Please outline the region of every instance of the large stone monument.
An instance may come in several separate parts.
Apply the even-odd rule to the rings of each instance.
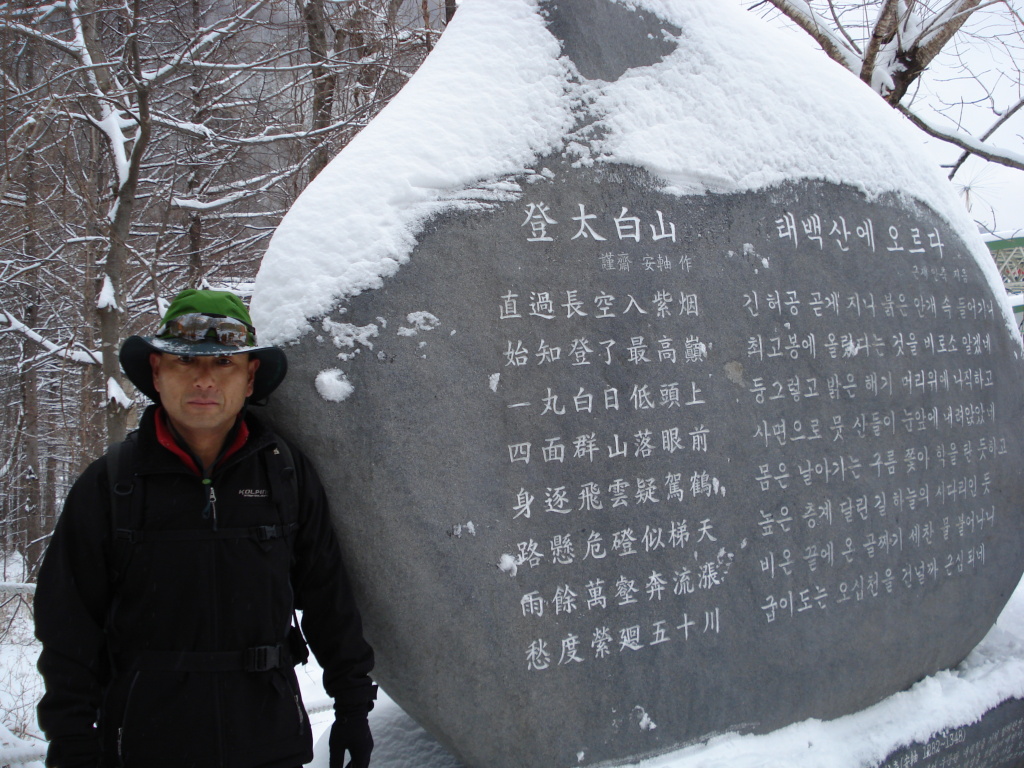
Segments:
[[[984,250],[945,183],[882,100],[811,52],[780,61],[770,29],[718,0],[620,3],[609,0],[480,0],[464,3],[436,51],[399,97],[306,191],[276,234],[257,284],[253,311],[278,342],[290,342],[291,374],[273,408],[274,423],[309,453],[325,478],[385,690],[467,765],[479,768],[587,765],[654,754],[725,731],[762,732],[810,717],[830,718],[857,710],[961,660],[986,633],[1021,576],[1021,347]]]

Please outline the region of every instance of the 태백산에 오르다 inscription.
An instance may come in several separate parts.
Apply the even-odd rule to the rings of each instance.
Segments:
[[[290,394],[275,405],[276,423],[315,446],[330,491],[364,606],[368,634],[379,653],[379,679],[394,698],[471,766],[576,765],[650,754],[727,729],[763,731],[801,719],[850,713],[961,659],[986,632],[1020,576],[1019,394],[1004,382],[1020,377],[1019,350],[983,272],[952,229],[927,207],[821,182],[796,182],[759,193],[691,196],[667,195],[634,168],[575,169],[552,163],[553,171],[534,175],[518,201],[438,217],[421,232],[412,260],[379,288],[349,299],[291,352]],[[341,405],[316,397],[314,381],[331,369],[342,369],[355,392]],[[486,744],[472,735],[500,720]]]

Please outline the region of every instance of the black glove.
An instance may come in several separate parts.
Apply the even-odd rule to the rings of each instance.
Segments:
[[[371,754],[374,745],[366,711],[342,714],[337,712],[335,722],[332,727],[329,739],[329,768],[368,768]],[[346,749],[352,758],[349,763],[343,764]]]

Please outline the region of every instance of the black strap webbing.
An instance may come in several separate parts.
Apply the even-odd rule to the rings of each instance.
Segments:
[[[283,525],[254,526],[246,528],[210,529],[162,530],[137,530],[120,528],[115,531],[115,539],[133,544],[144,542],[166,542],[235,539],[249,538],[262,542],[270,541],[288,536],[297,529],[297,524]]]
[[[136,433],[132,432],[121,442],[111,445],[106,454],[110,503],[110,515],[111,539],[114,544],[111,565],[111,583],[116,587],[120,582],[130,554],[124,544],[117,544],[117,530],[122,529],[130,529],[140,525],[143,500],[143,493],[135,472]]]
[[[286,442],[279,438],[270,455],[267,468],[268,479],[271,487],[271,494],[275,501],[282,523],[292,531],[298,529],[297,519],[300,507],[300,497],[293,453]],[[309,647],[301,628],[301,624],[293,606],[292,623],[287,636],[294,664],[306,664],[309,658]],[[295,566],[295,550],[292,546],[291,555],[291,565]]]
[[[267,468],[267,474],[272,497],[279,511],[279,516],[283,523],[294,523],[297,519],[299,507],[299,497],[293,456],[289,446],[280,438],[270,453]]]
[[[294,666],[288,647],[284,644],[252,647],[241,651],[207,652],[185,651],[144,651],[133,654],[126,654],[119,659],[126,669],[181,672],[262,672]]]

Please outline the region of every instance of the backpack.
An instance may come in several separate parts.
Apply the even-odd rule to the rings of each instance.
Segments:
[[[133,431],[123,441],[111,445],[106,453],[111,515],[112,562],[109,577],[113,593],[117,592],[129,560],[131,546],[144,538],[171,539],[198,538],[195,531],[155,531],[145,532],[141,529],[143,500],[142,483],[135,470],[137,431]],[[253,538],[262,542],[282,537],[288,538],[291,548],[291,538],[298,526],[296,522],[299,508],[299,495],[292,450],[279,438],[266,465],[271,496],[279,512],[280,525],[221,530],[201,535],[222,538]],[[308,663],[309,650],[294,609],[285,645],[256,647],[244,650],[240,666],[247,671],[266,671],[274,668]],[[193,668],[208,671],[228,671],[240,667],[235,657],[225,660],[226,654],[200,653],[192,655],[191,664],[182,665],[181,654],[177,655],[179,669]]]

